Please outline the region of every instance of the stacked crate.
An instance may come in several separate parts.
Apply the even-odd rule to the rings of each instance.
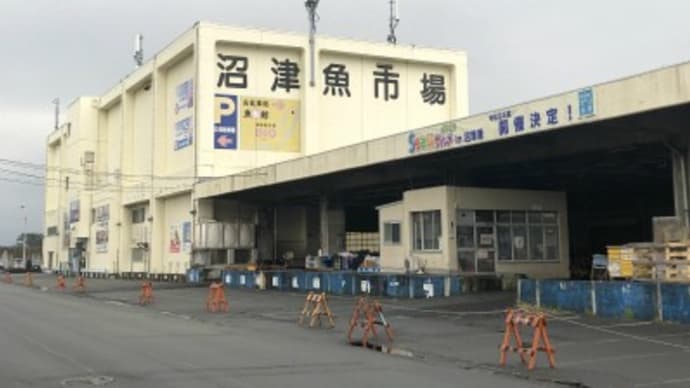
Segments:
[[[666,243],[664,251],[664,260],[663,264],[656,267],[656,278],[666,281],[690,281],[690,251],[686,243]]]
[[[632,260],[633,268],[633,278],[638,279],[653,279],[655,275],[655,268],[658,263],[664,260],[664,245],[652,243],[634,243],[625,245],[633,249],[633,256]]]
[[[633,257],[634,249],[627,246],[608,246],[607,249],[608,262],[609,276],[612,278],[633,278]]]

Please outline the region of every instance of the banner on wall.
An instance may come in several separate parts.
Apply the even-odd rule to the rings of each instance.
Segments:
[[[193,100],[194,89],[193,84],[193,80],[190,79],[182,83],[176,87],[176,94],[175,113],[178,113],[183,110],[192,108],[194,103]]]
[[[175,124],[175,140],[174,149],[177,150],[190,146],[193,142],[193,122],[191,117],[189,117],[179,121]]]
[[[238,97],[233,95],[216,94],[214,100],[214,149],[224,149],[237,150],[238,125],[238,114],[237,105]]]
[[[96,228],[96,253],[107,253],[108,249],[108,241],[109,237],[108,226],[108,222],[98,222]]]
[[[181,243],[179,225],[171,225],[170,228],[169,253],[180,253]]]
[[[191,250],[191,238],[192,230],[191,226],[192,226],[191,222],[184,222],[182,225],[182,238],[183,246],[182,248],[184,252],[190,252]]]
[[[285,152],[300,152],[300,101],[291,99],[284,99],[249,97],[240,97],[240,149],[245,150],[278,151]]]

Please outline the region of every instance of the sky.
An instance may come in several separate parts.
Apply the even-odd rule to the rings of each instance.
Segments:
[[[465,50],[469,59],[470,113],[477,113],[690,60],[690,1],[682,0],[558,0],[399,0],[401,21],[397,33],[399,44]],[[303,0],[135,0],[0,0],[0,159],[44,163],[45,138],[53,128],[53,98],[68,102],[81,95],[101,95],[133,69],[132,49],[135,33],[144,34],[145,58],[149,58],[199,20],[231,25],[248,26],[307,33],[307,21]],[[318,34],[372,41],[385,41],[387,35],[388,0],[320,0]],[[1,170],[6,167],[0,162],[0,244],[12,243],[24,229],[24,215],[30,232],[43,232],[43,189],[39,186],[2,181],[21,178]]]

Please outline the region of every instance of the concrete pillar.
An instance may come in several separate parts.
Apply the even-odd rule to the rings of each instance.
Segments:
[[[320,198],[319,209],[320,239],[321,242],[320,247],[324,255],[331,255],[344,249],[345,231],[345,213],[342,205],[331,201],[325,196]]]
[[[681,221],[687,227],[690,223],[688,218],[689,212],[690,197],[688,195],[690,191],[688,184],[690,177],[688,174],[688,166],[689,156],[687,150],[682,150],[674,146],[669,146],[672,166],[673,192],[675,214]]]

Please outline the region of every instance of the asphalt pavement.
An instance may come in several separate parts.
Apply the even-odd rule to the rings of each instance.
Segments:
[[[333,329],[299,327],[296,322],[305,294],[284,292],[226,289],[231,311],[219,315],[204,310],[207,288],[155,282],[153,305],[138,306],[139,283],[135,281],[88,279],[86,294],[55,290],[55,276],[41,275],[34,277],[34,287],[0,284],[0,387],[79,387],[100,384],[109,387],[302,387],[306,386],[351,387],[411,386],[498,387],[549,386],[574,387],[690,387],[690,327],[652,322],[605,320],[563,312],[548,312],[548,330],[556,351],[556,369],[549,369],[544,358],[540,358],[535,371],[527,371],[512,354],[505,369],[498,365],[498,349],[504,328],[503,311],[515,302],[514,294],[506,292],[471,294],[451,298],[421,299],[382,299],[384,311],[395,332],[394,356],[347,345],[345,332],[355,298],[331,296],[329,301],[338,325]],[[21,283],[21,277],[15,275],[15,283]]]

